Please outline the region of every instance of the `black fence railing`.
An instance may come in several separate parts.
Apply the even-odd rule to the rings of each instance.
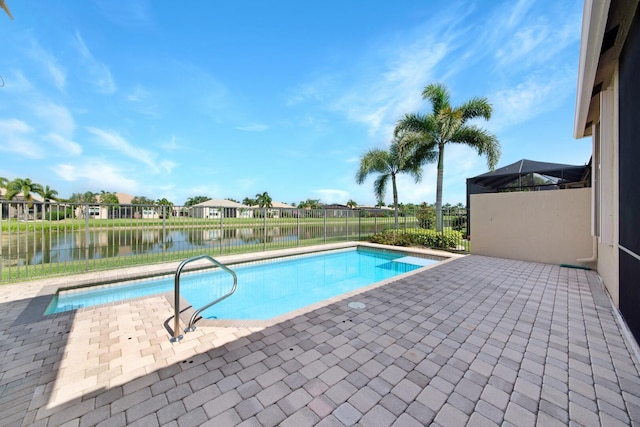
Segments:
[[[334,242],[368,240],[386,230],[394,230],[405,235],[418,236],[413,244],[418,244],[450,250],[469,251],[469,242],[464,237],[466,226],[466,210],[444,211],[444,230],[435,231],[435,211],[399,212],[397,223],[392,209],[294,209],[209,206],[160,206],[48,203],[32,203],[0,200],[0,282],[13,282],[27,279],[174,261],[202,254],[214,256],[314,245]]]

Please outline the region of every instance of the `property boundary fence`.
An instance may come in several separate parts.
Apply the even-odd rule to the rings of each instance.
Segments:
[[[400,211],[396,225],[393,210],[248,208],[199,206],[165,206],[47,203],[32,203],[0,200],[0,284],[38,278],[175,261],[202,254],[214,256],[288,248],[335,242],[366,240],[379,233],[391,229],[410,234],[427,233],[432,221],[429,217],[416,212]],[[444,212],[445,228],[437,234],[448,238],[436,240],[449,246],[440,249],[469,251],[469,242],[463,236],[466,225],[466,212]]]

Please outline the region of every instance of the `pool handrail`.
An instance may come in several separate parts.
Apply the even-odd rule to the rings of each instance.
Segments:
[[[195,330],[194,324],[198,315],[203,311],[233,294],[237,287],[237,276],[235,272],[223,264],[207,254],[203,254],[182,261],[179,265],[176,270],[174,281],[174,320],[173,337],[171,338],[171,342],[176,342],[184,337],[179,333],[180,327],[179,328],[180,300],[180,276],[184,267],[190,263],[202,259],[206,259],[232,275],[233,279],[233,285],[231,290],[226,294],[198,309],[194,312],[189,321],[188,325],[185,329],[185,333]]]

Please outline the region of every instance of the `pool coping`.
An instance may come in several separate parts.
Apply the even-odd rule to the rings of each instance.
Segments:
[[[359,246],[399,252],[409,255],[416,255],[426,258],[440,260],[437,264],[418,268],[410,272],[399,275],[304,307],[267,320],[198,319],[194,326],[235,327],[267,327],[330,304],[341,301],[396,280],[454,260],[467,255],[425,248],[391,246],[365,242],[342,242],[277,250],[216,257],[219,262],[229,265],[280,258],[297,255],[340,249],[346,249]],[[53,318],[75,312],[91,310],[101,307],[112,306],[123,303],[123,300],[57,313],[44,315],[45,311],[57,293],[61,290],[79,289],[85,287],[105,285],[127,281],[143,280],[153,277],[169,276],[174,274],[180,262],[167,263],[133,267],[46,279],[41,281],[41,288],[35,297],[31,298],[24,310],[18,316],[12,325],[29,324],[47,318]],[[181,296],[180,301],[180,318],[186,328],[195,309]],[[161,296],[166,299],[174,311],[175,307],[173,291],[129,299],[125,301],[132,301]],[[210,268],[210,264],[196,261],[190,268],[185,268],[185,272],[194,272]],[[170,334],[174,333],[169,325],[172,316],[165,324],[165,328]],[[74,285],[69,287],[69,281],[74,281]],[[11,286],[20,286],[19,282]]]

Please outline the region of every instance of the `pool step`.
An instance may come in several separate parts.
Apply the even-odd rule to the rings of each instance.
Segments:
[[[422,266],[426,266],[430,265],[434,263],[434,260],[416,257],[408,256],[404,256],[406,257],[396,258],[398,259],[393,259],[392,262],[397,262],[402,263]]]

